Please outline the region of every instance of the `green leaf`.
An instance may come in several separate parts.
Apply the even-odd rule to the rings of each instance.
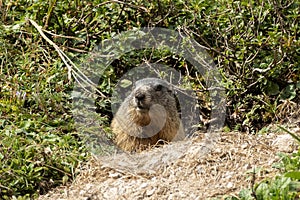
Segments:
[[[296,91],[295,85],[293,84],[289,84],[291,85],[286,86],[286,88],[282,91],[281,96],[282,99],[287,99],[291,100],[295,98],[297,94]]]
[[[0,159],[1,161],[4,157],[4,156],[1,152],[0,154]]]
[[[67,175],[64,175],[62,181],[63,185],[64,185],[68,182],[69,178]]]
[[[131,84],[132,86],[132,82],[130,80],[124,79],[122,81],[121,79],[120,85],[122,88],[126,88],[130,86]]]
[[[291,171],[293,172],[288,172],[283,176],[293,178],[299,180],[300,180],[300,171]]]
[[[266,93],[269,95],[275,95],[279,94],[280,90],[279,92],[279,85],[271,81],[269,81],[267,86],[266,89]]]

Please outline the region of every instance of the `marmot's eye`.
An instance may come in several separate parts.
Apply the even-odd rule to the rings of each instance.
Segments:
[[[163,86],[159,84],[155,86],[155,91],[161,91],[163,87]]]

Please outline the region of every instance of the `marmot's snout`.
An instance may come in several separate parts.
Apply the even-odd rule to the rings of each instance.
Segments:
[[[151,104],[151,97],[147,91],[145,90],[139,89],[135,91],[134,96],[134,103],[137,110],[137,111],[144,112],[149,111]]]

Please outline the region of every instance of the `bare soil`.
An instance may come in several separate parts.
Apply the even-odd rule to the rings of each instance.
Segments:
[[[280,173],[279,169],[274,168],[272,165],[281,161],[277,154],[281,152],[291,153],[298,148],[291,137],[285,133],[281,132],[276,129],[276,131],[270,131],[266,134],[256,135],[252,135],[236,132],[213,134],[214,141],[206,138],[213,138],[206,133],[205,137],[200,135],[192,139],[168,144],[161,147],[133,154],[123,153],[117,153],[113,155],[102,157],[93,157],[87,165],[83,166],[75,181],[70,185],[57,188],[38,199],[42,200],[53,200],[62,199],[66,200],[81,199],[91,200],[98,199],[191,199],[205,199],[223,197],[227,195],[237,196],[241,189],[248,188],[252,188],[254,184],[266,178],[271,178]]]

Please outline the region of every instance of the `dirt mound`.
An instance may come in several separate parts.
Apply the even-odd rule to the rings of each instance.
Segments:
[[[159,148],[133,155],[124,153],[107,157],[93,158],[77,178],[72,185],[58,188],[46,195],[40,197],[41,200],[55,199],[64,199],[68,200],[79,199],[188,199],[203,199],[213,197],[221,196],[225,194],[232,195],[237,195],[242,188],[250,188],[254,181],[257,182],[264,178],[274,176],[279,170],[272,168],[272,164],[278,162],[279,158],[276,155],[279,150],[286,151],[293,151],[295,148],[292,138],[288,136],[283,137],[273,133],[266,135],[257,136],[234,132],[230,133],[221,133],[218,141],[208,141],[200,137],[195,138],[191,140],[173,143]],[[285,148],[281,149],[281,137],[286,140],[283,145]]]

